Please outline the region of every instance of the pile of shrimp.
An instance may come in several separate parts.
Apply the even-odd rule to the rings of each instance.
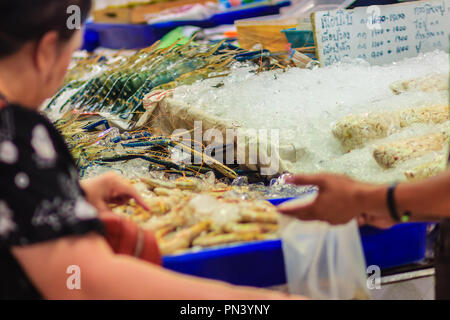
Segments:
[[[129,218],[136,222],[144,229],[151,230],[155,233],[161,253],[165,255],[177,254],[198,248],[226,245],[243,242],[273,239],[278,238],[278,214],[275,206],[264,200],[262,195],[245,187],[232,186],[203,177],[193,178],[182,177],[175,180],[144,177],[139,180],[132,181],[151,208],[149,212],[137,205],[132,199],[127,205],[113,206],[113,211]]]

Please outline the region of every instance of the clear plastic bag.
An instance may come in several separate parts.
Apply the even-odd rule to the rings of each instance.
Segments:
[[[282,216],[281,221],[281,234],[289,293],[303,295],[315,299],[369,299],[370,295],[366,282],[366,267],[357,224],[354,220],[345,225],[333,226],[323,222],[311,221],[301,221]]]

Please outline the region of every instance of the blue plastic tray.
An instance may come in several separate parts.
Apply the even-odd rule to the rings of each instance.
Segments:
[[[270,240],[250,243],[217,249],[206,249],[198,252],[166,257],[163,258],[163,264],[166,268],[186,274],[225,281],[233,284],[265,287],[283,284],[286,282],[285,270],[281,240]],[[367,265],[377,265],[382,269],[405,265],[423,260],[425,255],[427,223],[409,223],[398,225],[386,230],[382,230],[371,227],[360,228],[362,244]],[[278,204],[289,199],[275,199],[269,201],[274,204]]]
[[[191,253],[175,256],[163,257],[163,263],[164,267],[172,270],[191,275],[225,281],[234,284],[261,287],[266,287],[285,283],[286,280],[283,255],[280,240],[270,240],[227,247],[219,249],[206,249],[196,253]]]
[[[151,25],[115,24],[91,23],[86,23],[83,49],[92,51],[99,47],[115,49],[137,49],[147,47],[163,37],[167,33],[180,26],[197,26],[203,28],[207,28],[214,27],[225,24],[233,24],[235,20],[278,14],[281,8],[290,5],[290,1],[284,1],[274,5],[264,5],[236,10],[228,11],[223,13],[217,14],[206,20],[198,20],[162,22]]]

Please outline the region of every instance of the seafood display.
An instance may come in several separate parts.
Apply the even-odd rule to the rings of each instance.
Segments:
[[[330,172],[343,174],[372,183],[389,183],[407,180],[411,171],[445,154],[447,148],[427,149],[422,152],[414,152],[391,165],[384,159],[391,156],[389,151],[380,151],[374,158],[374,150],[378,147],[382,148],[398,141],[404,141],[436,133],[449,126],[448,69],[448,53],[441,51],[435,51],[381,66],[374,66],[350,61],[332,66],[308,69],[288,68],[285,72],[269,71],[250,76],[242,70],[232,70],[227,77],[211,79],[196,83],[177,87],[171,96],[158,104],[158,112],[172,115],[173,123],[181,123],[187,116],[177,118],[177,110],[189,111],[191,118],[201,114],[203,119],[211,119],[211,123],[219,123],[227,128],[238,128],[244,132],[269,130],[278,134],[278,159],[271,159],[271,164],[279,162],[278,172],[309,173]],[[397,148],[392,157],[397,157],[397,152],[404,153],[403,148]],[[417,144],[410,147],[427,148],[427,144]],[[255,165],[263,169],[263,159]]]
[[[92,166],[106,166],[111,163],[125,162],[134,159],[142,159],[148,163],[148,170],[178,173],[182,175],[195,175],[212,171],[219,175],[232,179],[237,177],[239,170],[237,172],[206,154],[204,147],[200,145],[202,152],[196,153],[192,146],[182,144],[170,137],[154,135],[151,128],[144,128],[136,131],[120,133],[119,128],[111,127],[106,119],[88,114],[68,112],[62,118],[55,122],[55,126],[62,134],[83,176],[86,169]],[[173,153],[183,151],[200,159],[196,161],[192,159],[191,163],[177,161]],[[104,130],[97,129],[102,126]]]
[[[109,56],[101,53],[97,54],[88,54],[80,56],[74,56],[72,60],[71,64],[65,78],[63,86],[65,86],[72,82],[71,87],[75,88],[77,84],[81,85],[84,81],[92,77],[97,73],[100,73],[102,70],[107,68],[109,59],[113,60],[120,57],[120,53],[117,52]]]
[[[427,162],[423,164],[406,171],[405,174],[408,180],[418,180],[434,176],[441,172],[445,170],[447,163],[447,157],[441,155],[436,157],[431,161]]]
[[[123,163],[135,159],[141,159],[148,162],[149,170],[160,170],[174,172],[190,176],[212,170],[218,175],[233,179],[242,174],[253,174],[251,170],[224,165],[206,154],[202,141],[192,141],[191,145],[178,143],[174,137],[164,136],[151,128],[144,107],[144,96],[150,93],[160,96],[160,92],[164,92],[182,84],[189,84],[207,78],[224,77],[231,66],[242,64],[252,65],[254,73],[276,68],[283,70],[292,62],[277,56],[273,56],[266,50],[249,52],[222,42],[215,45],[196,45],[191,41],[182,45],[175,44],[167,48],[158,48],[158,42],[148,48],[135,52],[89,55],[83,59],[76,59],[66,78],[66,85],[43,108],[66,139],[84,177],[85,170],[94,167],[108,166],[112,163]],[[192,163],[186,163],[186,159],[181,160],[176,157],[177,150],[183,150],[192,155]]]
[[[182,46],[175,43],[167,48],[158,48],[159,41],[150,47],[138,51],[130,55],[113,57],[106,67],[92,77],[84,77],[100,57],[89,57],[80,61],[70,70],[66,80],[66,84],[46,106],[44,110],[58,109],[61,114],[68,110],[81,110],[85,112],[100,113],[109,117],[116,118],[124,124],[124,129],[133,129],[141,114],[145,111],[143,107],[143,97],[153,90],[171,89],[184,84],[191,84],[199,80],[226,75],[232,63],[248,61],[259,61],[260,65],[257,71],[267,70],[275,68],[285,68],[290,62],[273,56],[266,50],[255,52],[248,52],[239,48],[221,42],[214,46],[194,44],[192,40]],[[59,98],[69,91],[71,96],[60,102]]]
[[[72,109],[94,112],[104,112],[118,116],[125,120],[131,120],[142,110],[142,97],[153,89],[160,87],[169,88],[180,83],[191,83],[199,79],[207,78],[211,72],[224,72],[228,65],[233,59],[233,55],[229,53],[216,54],[221,44],[214,47],[206,46],[193,46],[188,43],[180,46],[174,45],[166,49],[156,49],[156,45],[139,51],[126,59],[119,60],[109,65],[109,68],[100,74],[84,82],[78,89],[60,108],[61,110]],[[56,97],[60,96],[65,91],[74,87],[73,80],[60,90]],[[55,99],[46,107],[51,108],[55,101]],[[80,80],[74,80],[78,86]]]
[[[449,120],[449,105],[439,105],[437,106],[428,106],[404,109],[393,112],[376,112],[365,114],[350,115],[339,121],[335,124],[332,131],[334,135],[346,149],[353,149],[361,146],[370,141],[386,137],[395,130],[399,130],[417,123],[426,123],[439,124]]]
[[[442,131],[383,143],[375,146],[373,152],[374,159],[383,169],[391,169],[410,159],[418,159],[428,154],[439,153],[434,159],[408,169],[404,173],[407,180],[417,180],[426,178],[437,174],[445,169],[447,157],[442,154],[448,152],[449,140],[449,105],[432,105],[398,110],[391,112],[374,112],[366,114],[349,115],[335,124],[332,130],[333,134],[341,143],[343,147],[349,150],[359,148],[372,141],[385,138],[395,132],[416,124],[434,125],[438,129],[443,126]],[[426,92],[444,90],[448,89],[447,78],[440,74],[432,75],[413,80],[393,83],[390,87],[396,95],[411,90],[418,90]]]
[[[113,211],[130,218],[145,229],[154,231],[162,254],[167,255],[180,253],[199,247],[209,247],[242,242],[272,239],[278,238],[278,214],[276,208],[264,199],[261,193],[250,190],[248,186],[237,187],[215,181],[213,175],[201,175],[196,178],[177,178],[170,180],[166,178],[143,177],[133,182],[136,188],[140,191],[152,210],[147,212],[132,201],[126,205],[113,207]]]
[[[189,83],[210,75],[221,75],[232,59],[240,61],[251,61],[257,58],[268,62],[255,71],[276,67],[277,60],[265,60],[271,58],[264,52],[250,53],[225,48],[219,53],[220,44],[214,47],[177,46],[164,50],[148,48],[126,57],[115,57],[107,62],[106,70],[89,79],[71,80],[47,106],[46,111],[57,109],[60,114],[53,123],[63,135],[79,168],[81,177],[92,176],[105,170],[118,168],[123,175],[130,176],[128,172],[133,170],[133,183],[142,193],[151,209],[147,212],[132,201],[126,205],[113,208],[115,212],[126,216],[145,228],[155,232],[161,251],[165,255],[179,253],[190,249],[277,238],[278,216],[275,207],[264,199],[274,197],[274,190],[282,194],[299,195],[312,188],[289,189],[275,181],[273,187],[266,187],[263,183],[255,185],[248,184],[248,176],[253,173],[236,165],[228,166],[207,155],[204,146],[195,140],[189,145],[179,143],[174,137],[157,134],[153,128],[145,125],[132,129],[140,116],[143,94],[172,88],[180,83]],[[178,151],[185,151],[192,157],[190,163],[177,158]],[[68,75],[81,74],[90,68],[80,65]],[[118,117],[132,125],[115,126]],[[64,101],[63,96],[68,93],[69,97]]]
[[[112,169],[123,175],[136,187],[150,208],[146,210],[131,200],[126,204],[110,206],[114,212],[135,222],[144,229],[153,231],[162,255],[167,256],[238,244],[279,238],[279,216],[276,208],[267,199],[293,197],[301,198],[318,193],[315,186],[291,186],[284,183],[284,172],[314,173],[328,171],[345,174],[361,180],[385,183],[395,181],[424,179],[445,170],[449,140],[448,82],[442,74],[428,72],[434,68],[422,63],[421,77],[404,80],[410,72],[406,62],[401,76],[392,71],[402,65],[372,68],[365,65],[303,69],[295,67],[293,63],[265,50],[250,52],[222,43],[212,45],[197,45],[192,40],[186,44],[159,49],[157,44],[140,51],[109,55],[99,54],[76,60],[67,76],[65,85],[45,107],[44,112],[51,114],[56,128],[62,133],[80,170],[81,177],[85,179]],[[209,152],[204,137],[182,143],[173,134],[178,127],[192,132],[191,122],[202,120],[202,130],[215,129],[225,133],[229,128],[275,130],[280,134],[273,153],[279,155],[280,165],[274,175],[264,176],[259,167],[235,162],[224,164]],[[448,60],[448,55],[435,53],[424,61],[436,59],[436,66]],[[238,150],[237,139],[228,145],[218,138],[220,148]],[[364,81],[378,71],[381,81],[375,81],[370,89]]]
[[[423,77],[417,78],[404,81],[398,81],[391,84],[390,88],[395,94],[399,94],[403,92],[412,91],[417,91],[428,92],[449,90],[449,75],[445,73],[439,74],[434,73]]]
[[[380,145],[376,147],[373,154],[375,159],[379,165],[385,168],[391,168],[395,166],[399,163],[412,158],[417,158],[429,152],[438,151],[443,150],[448,144],[448,132],[443,132],[441,133],[435,133],[419,137],[410,138],[408,139]]]
[[[388,137],[395,132],[415,124],[422,124],[435,125],[437,129],[444,127],[442,131],[382,143],[374,146],[373,156],[378,165],[385,169],[393,169],[408,160],[419,159],[423,156],[439,153],[431,160],[405,170],[404,174],[407,180],[419,180],[435,175],[445,170],[447,157],[443,154],[448,152],[449,138],[448,132],[449,122],[449,107],[444,105],[434,106],[411,108],[390,112],[382,112],[348,116],[336,123],[332,130],[333,134],[347,150],[363,147],[365,144]]]

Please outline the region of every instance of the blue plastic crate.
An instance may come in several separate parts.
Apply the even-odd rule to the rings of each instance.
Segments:
[[[210,18],[205,20],[190,20],[163,22],[150,25],[120,24],[87,23],[85,29],[85,35],[83,49],[92,51],[99,47],[114,49],[136,49],[148,47],[172,30],[181,26],[195,26],[203,28],[207,28],[214,27],[225,24],[233,24],[235,20],[278,14],[281,8],[290,5],[290,1],[284,1],[273,5],[261,5],[254,7],[244,8],[240,10],[233,10],[214,15]]]
[[[205,249],[198,252],[182,254],[182,255],[163,257],[163,264],[166,268],[186,274],[225,281],[233,284],[265,287],[283,284],[286,282],[285,270],[281,240],[271,240],[230,246],[218,249]],[[364,227],[360,229],[362,245],[367,265],[378,265],[382,269],[410,264],[424,259],[426,243],[427,223],[409,223],[395,226],[389,229],[383,230],[370,227]],[[292,198],[269,200],[276,205]]]
[[[233,24],[237,20],[252,18],[262,16],[272,15],[279,14],[281,8],[288,6],[292,3],[289,1],[283,1],[273,5],[260,5],[242,9],[240,10],[233,10],[211,16],[211,20],[215,26],[227,24]]]
[[[85,27],[85,34],[83,48],[87,50],[92,51],[99,47],[114,49],[137,49],[149,46],[164,36],[164,31],[145,25],[121,24],[91,23],[87,23]]]
[[[424,259],[426,251],[426,240],[428,223],[406,223],[394,226],[388,230],[383,230],[368,226],[360,228],[362,244],[367,265],[377,265],[382,269],[400,266],[420,261]]]

